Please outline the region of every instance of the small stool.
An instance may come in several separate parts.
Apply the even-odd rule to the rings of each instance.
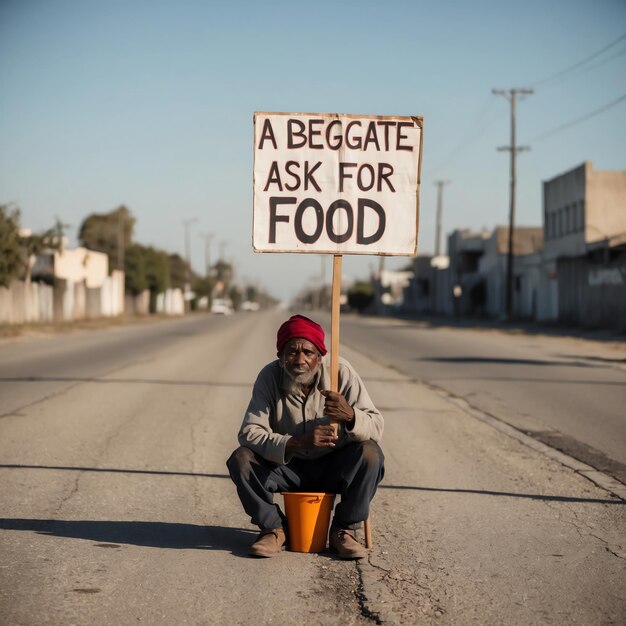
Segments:
[[[365,547],[369,550],[372,546],[372,541],[370,521],[369,517],[363,522],[365,541]]]
[[[369,517],[363,522],[363,527],[365,543],[365,548],[369,549],[373,546],[372,540],[370,520]]]
[[[369,550],[372,546],[372,540],[370,520],[369,517],[363,522],[363,527],[365,543],[365,547]]]

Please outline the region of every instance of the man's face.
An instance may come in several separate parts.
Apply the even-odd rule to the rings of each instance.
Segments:
[[[296,383],[302,385],[307,385],[312,382],[321,363],[321,356],[315,345],[305,339],[297,338],[292,338],[284,347],[279,357],[282,366],[292,380]]]

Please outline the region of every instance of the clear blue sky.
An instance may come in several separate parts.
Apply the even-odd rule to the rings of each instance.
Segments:
[[[51,226],[56,215],[73,226],[73,238],[85,216],[126,204],[137,219],[135,240],[174,252],[184,253],[183,219],[198,217],[192,228],[192,264],[197,271],[204,267],[202,232],[216,233],[211,252],[216,259],[221,241],[227,259],[235,263],[239,276],[257,282],[284,299],[320,275],[319,255],[255,255],[251,249],[252,205],[252,123],[254,111],[300,111],[425,116],[419,253],[434,250],[435,179],[451,180],[444,193],[444,229],[492,227],[507,222],[509,157],[494,148],[509,143],[509,104],[490,89],[535,86],[537,91],[518,105],[518,141],[533,148],[518,159],[518,225],[541,225],[541,182],[590,159],[597,169],[626,169],[626,100],[590,119],[541,140],[543,134],[626,95],[626,38],[578,69],[546,83],[538,82],[583,60],[626,33],[626,3],[622,0],[487,1],[287,2],[223,2],[180,0],[0,0],[0,202],[20,205],[23,225],[37,230]],[[345,257],[344,275],[363,278],[378,261],[371,257]],[[386,266],[399,267],[409,259],[394,258]]]

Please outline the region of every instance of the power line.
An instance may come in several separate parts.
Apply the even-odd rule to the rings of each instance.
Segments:
[[[549,82],[569,73],[574,70],[584,65],[595,58],[596,58],[626,38],[626,32],[619,37],[601,49],[572,65],[556,73],[530,84],[536,87],[537,86]]]
[[[626,39],[626,33],[625,33],[602,48],[574,64],[556,73],[532,83],[533,86],[541,85],[550,82],[566,75],[579,68],[584,72],[598,67],[626,53],[626,49],[617,51],[616,53],[590,66],[582,68],[582,66],[596,58],[622,41]],[[433,168],[426,171],[426,175],[432,175],[451,163],[461,153],[473,144],[478,141],[500,116],[498,115],[489,118],[478,130],[474,136],[475,129],[469,133]],[[493,99],[478,113],[471,127],[479,126],[490,110]],[[558,131],[562,128],[560,127],[549,133]],[[592,115],[596,112],[594,112],[588,115]],[[540,138],[544,138],[543,134]]]
[[[544,133],[532,140],[535,142],[540,141],[572,126],[596,116],[618,104],[626,99],[626,93],[615,100],[578,118]]]
[[[504,113],[500,113],[495,115],[478,130],[477,134],[472,137],[468,137],[459,143],[455,149],[448,153],[447,157],[440,162],[436,167],[432,169],[429,173],[432,174],[440,170],[454,161],[457,157],[483,137],[485,133],[493,124],[504,116]]]
[[[581,68],[580,72],[585,72],[600,67],[605,64],[620,56],[626,55],[626,47],[616,52],[610,56],[584,68]]]
[[[545,90],[560,84],[566,80],[578,77],[593,70],[605,65],[616,58],[626,54],[626,46],[625,48],[595,63],[578,68],[567,75],[564,75],[558,78],[541,88],[541,92]]]
[[[499,119],[505,114],[503,113],[492,116],[485,120],[493,105],[494,101],[491,97],[486,104],[478,114],[470,126],[471,130],[459,142],[454,149],[447,153],[446,157],[439,161],[435,167],[426,171],[426,175],[432,175],[450,163],[461,153],[468,148],[482,137],[488,128],[489,128]]]

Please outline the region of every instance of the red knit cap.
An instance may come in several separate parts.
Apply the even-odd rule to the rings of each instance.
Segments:
[[[325,336],[323,327],[306,317],[301,315],[294,315],[280,326],[277,335],[277,351],[280,353],[288,341],[294,338],[301,338],[309,341],[316,346],[322,355],[326,355],[327,351],[324,342]]]

